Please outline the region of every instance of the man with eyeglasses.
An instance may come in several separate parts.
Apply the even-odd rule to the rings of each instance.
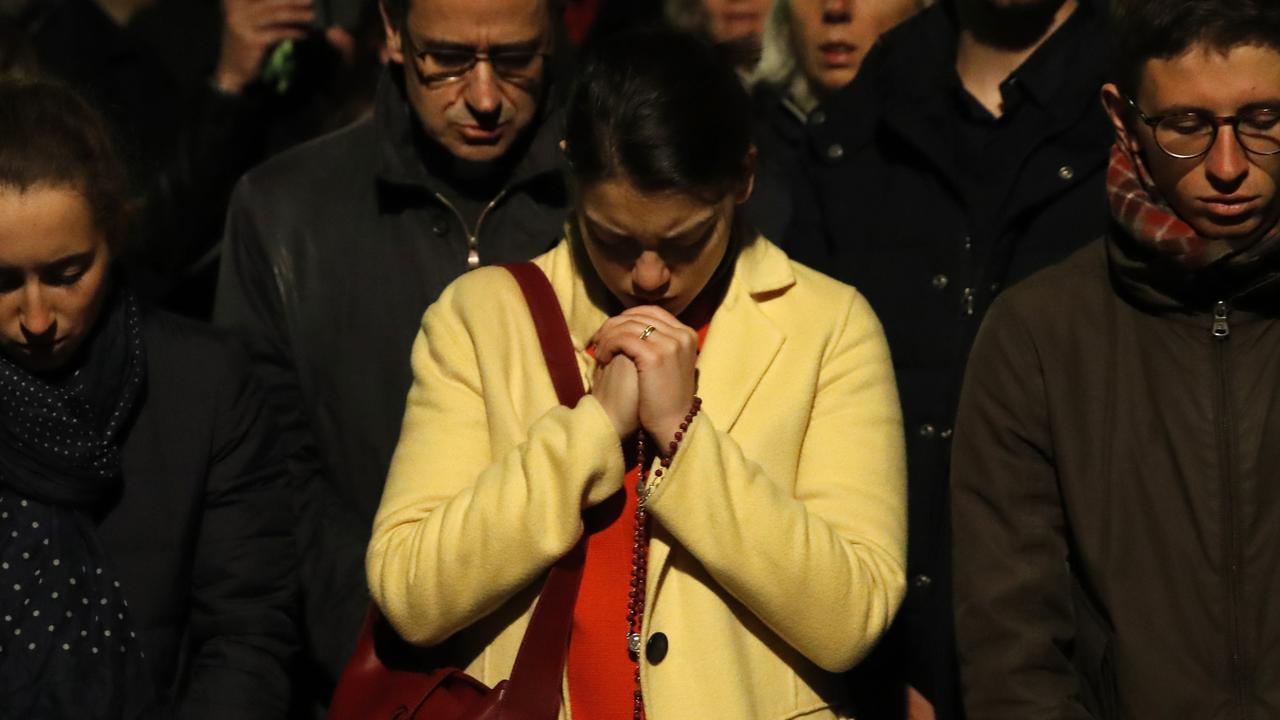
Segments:
[[[961,672],[968,716],[981,719],[1275,718],[1280,705],[1280,476],[1280,4],[1272,0],[1114,0],[1115,69],[1101,94],[1117,136],[1107,173],[1112,225],[1105,237],[1005,293],[993,306],[975,343],[960,405],[953,461],[955,608]]]
[[[368,602],[362,560],[411,383],[410,349],[423,312],[447,284],[466,271],[484,265],[530,259],[558,240],[568,205],[552,86],[562,80],[553,71],[561,3],[551,0],[381,0],[390,64],[381,80],[372,117],[275,158],[247,174],[236,188],[228,218],[214,320],[238,332],[248,343],[290,451],[298,508],[305,635],[314,667],[303,674],[321,681],[317,694],[325,698],[353,646]]]

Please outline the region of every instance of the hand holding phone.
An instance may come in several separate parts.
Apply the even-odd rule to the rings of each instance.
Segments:
[[[300,40],[307,36],[309,26],[317,19],[313,0],[223,0],[223,28],[221,49],[214,77],[215,86],[223,92],[230,94],[238,94],[259,76],[264,59],[272,47],[287,40]]]

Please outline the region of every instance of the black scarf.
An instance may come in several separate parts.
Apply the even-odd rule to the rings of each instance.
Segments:
[[[122,484],[120,453],[122,435],[142,392],[145,370],[140,314],[135,299],[125,291],[113,292],[96,327],[70,369],[55,376],[35,375],[0,354],[0,699],[0,717],[133,718],[152,707],[155,695],[120,584],[97,533],[94,515],[116,497]]]

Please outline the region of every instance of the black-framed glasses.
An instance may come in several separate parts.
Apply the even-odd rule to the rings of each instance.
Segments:
[[[1177,113],[1153,117],[1147,116],[1132,98],[1126,96],[1126,100],[1144,123],[1152,129],[1157,146],[1166,154],[1179,159],[1195,158],[1208,153],[1216,141],[1219,128],[1225,125],[1232,127],[1239,143],[1248,152],[1266,156],[1280,154],[1280,108],[1254,107],[1232,116],[1217,116],[1207,113],[1193,112]]]
[[[498,77],[513,84],[526,85],[538,79],[549,53],[541,50],[542,40],[508,47],[499,47],[484,51],[471,46],[452,44],[429,44],[419,48],[406,31],[402,35],[402,39],[409,49],[420,77],[424,84],[435,85],[445,84],[462,79],[481,61],[488,62]]]

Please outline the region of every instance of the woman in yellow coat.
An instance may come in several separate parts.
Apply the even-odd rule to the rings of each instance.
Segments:
[[[575,614],[561,715],[579,720],[641,716],[632,694],[607,690],[637,683],[648,720],[849,717],[841,675],[868,652],[896,612],[904,589],[905,473],[900,414],[888,351],[876,316],[856,290],[788,260],[782,250],[746,231],[736,212],[752,185],[749,104],[734,75],[698,42],[666,30],[621,35],[586,65],[568,104],[566,146],[578,207],[564,242],[534,262],[548,277],[565,313],[587,395],[572,409],[558,405],[529,312],[515,280],[504,269],[484,268],[457,280],[425,314],[412,357],[415,379],[366,561],[372,597],[404,638],[419,645],[446,645],[452,660],[489,685],[508,677],[544,573],[589,532],[587,566]],[[643,551],[614,560],[604,538],[612,529],[630,539],[636,498],[647,508]],[[639,437],[657,455],[641,489],[623,488]],[[639,570],[644,591],[628,601],[627,580]]]

